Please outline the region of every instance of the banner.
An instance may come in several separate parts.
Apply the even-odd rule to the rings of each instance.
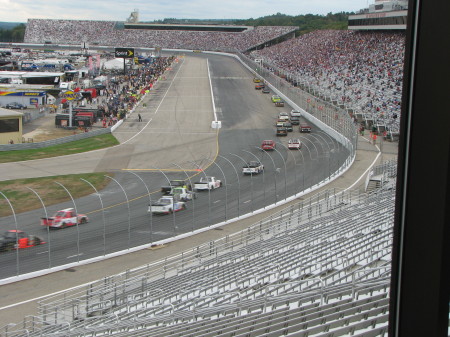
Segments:
[[[0,96],[31,96],[38,97],[45,96],[45,92],[22,92],[4,91],[0,91]]]

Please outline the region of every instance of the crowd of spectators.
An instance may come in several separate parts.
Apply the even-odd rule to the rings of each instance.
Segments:
[[[386,125],[393,131],[398,130],[401,100],[405,43],[405,34],[401,32],[364,32],[350,31],[324,30],[309,33],[294,39],[288,40],[277,45],[252,52],[250,57],[264,60],[264,64],[271,70],[283,70],[291,80],[298,81],[303,84],[309,89],[320,93],[340,105],[362,114],[365,118],[373,120],[375,125]]]
[[[288,26],[262,26],[248,29],[242,32],[185,31],[181,30],[156,30],[134,29],[119,29],[117,23],[113,21],[64,20],[63,20],[41,19],[28,19],[24,40],[27,43],[41,43],[50,42],[56,44],[74,44],[79,45],[84,41],[91,46],[98,45],[153,48],[158,47],[169,49],[179,49],[235,51],[244,51],[283,35],[295,31],[296,27]]]
[[[161,77],[168,67],[172,64],[174,57],[163,57],[155,58],[153,63],[142,66],[135,69],[131,69],[125,74],[111,76],[107,75],[108,79],[101,87],[97,87],[98,96],[94,98],[88,98],[86,103],[81,105],[90,108],[97,108],[99,112],[98,118],[101,117],[103,127],[111,126],[119,120],[124,118],[126,114],[132,110],[143,95],[150,90],[151,90],[157,80]],[[77,100],[75,108],[79,108],[81,102]]]
[[[131,70],[125,75],[115,76],[113,80],[109,81],[104,91],[104,98],[99,101],[98,108],[104,111],[104,117],[111,119],[123,118],[128,111],[132,110],[134,106],[139,100],[142,95],[144,95],[147,90],[150,90],[158,79],[170,65],[173,61],[173,57],[159,57],[161,58],[156,58],[152,64]]]
[[[373,120],[374,125],[387,125],[393,131],[398,130],[400,112],[403,70],[403,65],[405,36],[403,32],[363,32],[339,30],[323,30],[309,33],[272,46],[254,51],[249,55],[253,58],[260,58],[271,71],[276,69],[288,74],[289,79],[297,81],[339,105],[361,114],[364,118]],[[159,47],[168,49],[217,50],[228,51],[244,51],[283,35],[294,31],[296,27],[257,27],[241,32],[221,32],[170,30],[119,29],[117,23],[112,21],[60,20],[30,19],[26,28],[25,42],[31,43],[80,44],[85,41],[91,46],[98,44],[102,45],[134,47]]]

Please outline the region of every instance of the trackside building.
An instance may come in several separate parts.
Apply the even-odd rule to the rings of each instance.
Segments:
[[[16,143],[22,143],[22,137],[23,133],[22,122],[23,114],[20,112],[10,110],[2,108],[0,108],[0,144],[10,144],[11,142]]]
[[[0,88],[0,106],[4,108],[6,104],[10,104],[16,102],[21,104],[27,107],[36,107],[41,106],[46,104],[47,95],[45,91],[35,90],[8,89],[4,88]]]

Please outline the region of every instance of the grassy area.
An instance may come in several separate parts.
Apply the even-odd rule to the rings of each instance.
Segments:
[[[111,180],[105,177],[106,172],[100,173],[78,174],[37,178],[19,179],[0,182],[0,191],[6,196],[13,206],[15,214],[43,207],[39,199],[28,187],[36,191],[42,199],[46,207],[58,203],[71,200],[64,188],[54,182],[58,182],[65,186],[70,193],[75,199],[95,192],[90,185],[80,179],[80,177],[90,182],[98,190],[103,189]],[[7,216],[12,214],[11,208],[4,197],[0,194],[0,216]]]
[[[0,163],[22,161],[47,158],[79,153],[110,147],[119,144],[118,140],[111,134],[105,134],[85,139],[44,148],[40,149],[9,151],[0,152]]]

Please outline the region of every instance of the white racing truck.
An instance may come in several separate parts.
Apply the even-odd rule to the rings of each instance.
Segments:
[[[152,203],[149,207],[148,209],[148,213],[157,214],[171,214],[171,213],[186,209],[186,207],[185,202],[179,201],[174,200],[174,198],[170,196],[164,196],[157,201]]]
[[[194,189],[195,191],[199,191],[210,190],[218,188],[222,186],[222,182],[214,177],[209,176],[207,177],[202,177],[199,182],[194,183]]]
[[[264,169],[264,167],[262,163],[258,161],[249,161],[243,168],[243,174],[246,175],[252,175],[261,173]]]
[[[195,192],[191,191],[184,187],[173,187],[169,193],[168,195],[173,196],[174,196],[176,200],[180,200],[185,202],[197,198],[197,196]]]

